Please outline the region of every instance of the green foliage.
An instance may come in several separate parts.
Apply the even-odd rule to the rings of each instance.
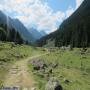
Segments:
[[[42,46],[51,42],[46,42],[51,39],[55,41],[56,42],[52,44],[55,44],[56,47],[66,46],[71,45],[73,47],[89,47],[90,45],[90,1],[88,0],[84,0],[84,1],[80,7],[67,19],[64,21],[63,22],[58,29],[58,30],[44,37],[37,41],[37,44],[40,46]]]
[[[23,42],[23,40],[19,33],[14,29],[12,28],[13,29],[7,28],[7,25],[5,25],[1,24],[0,27],[0,41],[5,41],[14,42],[20,44],[24,43]]]
[[[90,81],[90,51],[89,47],[86,53],[82,55],[81,53],[81,49],[76,48],[73,50],[72,51],[60,49],[58,48],[53,52],[51,52],[51,53],[44,56],[40,57],[41,60],[44,60],[48,67],[47,68],[45,71],[46,72],[40,72],[36,71],[38,72],[33,71],[33,76],[34,74],[35,80],[36,80],[38,84],[37,85],[39,88],[39,90],[44,90],[45,86],[48,81],[47,82],[48,78],[49,78],[53,76],[57,78],[61,84],[63,86],[64,90],[89,90],[90,88],[90,83],[89,85]],[[53,68],[49,65],[52,63],[58,63],[58,67],[54,68]],[[48,71],[51,67],[52,69],[52,73],[48,74],[50,75],[46,77],[46,76],[46,74],[44,73],[48,72]],[[45,75],[45,77],[42,78],[41,75],[37,75],[41,73],[44,77]],[[65,83],[65,80],[69,80],[69,83]],[[33,67],[29,67],[31,71],[31,69]]]
[[[0,42],[0,85],[1,87],[5,78],[8,73],[9,70],[14,63],[18,60],[19,60],[32,56],[34,56],[40,53],[44,53],[43,52],[41,48],[36,48],[31,46],[25,45],[24,44],[20,45],[19,44],[15,45],[16,44],[9,42],[5,42],[7,43]],[[14,44],[14,46],[11,45]]]

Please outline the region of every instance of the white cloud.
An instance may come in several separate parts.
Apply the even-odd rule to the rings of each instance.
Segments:
[[[72,9],[71,5],[67,10],[66,13],[66,19],[68,17],[75,11],[73,7]]]
[[[46,0],[2,0],[2,1],[0,0],[0,10],[1,10],[5,11],[8,15],[14,18],[18,18],[19,19],[24,23],[26,27],[30,27],[34,26],[38,27],[36,28],[40,30],[45,30],[49,32],[55,31],[58,27],[57,23],[61,23],[63,20],[64,19],[68,17],[79,7],[83,0],[76,0],[76,8],[72,8],[70,5],[69,8],[64,12],[61,11],[53,12],[53,10],[46,2],[42,2]]]
[[[65,14],[67,19],[70,15],[72,15],[75,10],[79,7],[84,0],[76,0],[76,7],[74,9],[72,6],[68,6],[70,7],[66,10]]]
[[[84,0],[76,0],[76,9],[79,7]]]
[[[63,22],[62,21],[65,17],[65,13],[61,12],[62,11],[54,12],[53,12],[52,8],[49,7],[47,3],[44,2],[43,4],[43,0],[8,0],[10,1],[6,0],[3,0],[1,4],[0,3],[0,7],[1,11],[2,9],[7,12],[7,13],[13,17],[14,15],[14,18],[17,18],[21,20],[25,25],[25,26],[29,27],[27,26],[31,27],[33,25],[37,26],[37,28],[41,30],[45,29],[49,30],[49,32],[56,30],[57,26],[57,23]],[[4,8],[2,8],[3,6],[4,4]]]

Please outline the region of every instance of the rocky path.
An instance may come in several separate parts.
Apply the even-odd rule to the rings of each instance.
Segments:
[[[32,76],[32,73],[29,72],[27,66],[28,61],[31,59],[39,57],[47,54],[48,53],[44,54],[33,56],[23,60],[18,61],[13,65],[9,71],[9,73],[8,73],[6,78],[4,82],[4,86],[13,87],[20,87],[25,88],[30,88],[34,87],[34,84],[35,82]],[[29,90],[31,89],[27,89]]]

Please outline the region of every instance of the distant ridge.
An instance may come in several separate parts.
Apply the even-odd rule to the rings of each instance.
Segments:
[[[31,33],[35,39],[35,40],[39,39],[44,36],[46,35],[46,32],[45,34],[43,30],[43,33],[38,31],[39,30],[33,29],[35,28],[30,28],[29,31]]]

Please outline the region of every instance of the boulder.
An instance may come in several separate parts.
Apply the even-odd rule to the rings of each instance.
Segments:
[[[57,79],[52,77],[52,79],[51,77],[46,85],[45,90],[63,90],[62,86],[60,85],[58,80]]]
[[[30,63],[32,63],[33,67],[34,70],[38,70],[45,69],[46,65],[47,66],[43,60],[37,59],[39,60],[34,60]]]

